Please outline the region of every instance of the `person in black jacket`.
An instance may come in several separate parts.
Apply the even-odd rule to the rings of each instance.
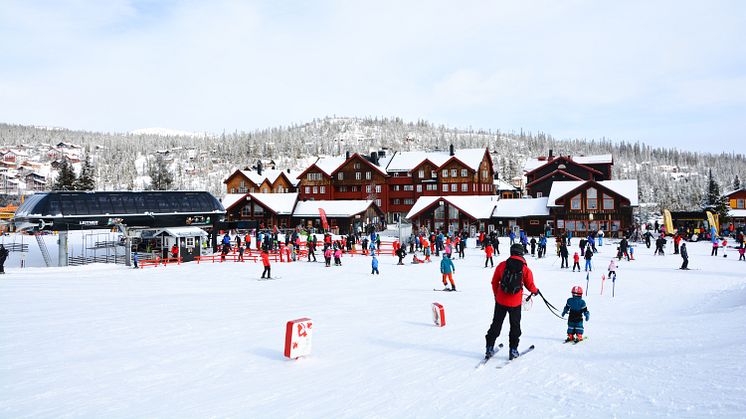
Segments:
[[[683,262],[680,268],[680,269],[685,270],[689,270],[688,265],[688,252],[686,247],[686,243],[682,243],[680,247],[680,254],[682,258]]]
[[[399,247],[396,251],[395,253],[398,257],[399,259],[397,265],[404,265],[403,260],[403,259],[406,255],[407,254],[403,247]]]
[[[4,269],[4,264],[9,254],[9,251],[3,246],[5,245],[0,244],[0,274],[5,274]]]

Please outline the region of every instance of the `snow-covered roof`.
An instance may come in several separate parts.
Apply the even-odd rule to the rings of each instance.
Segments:
[[[244,198],[247,194],[227,194],[221,199],[221,203],[226,210],[227,210],[234,205],[240,200]]]
[[[570,156],[571,160],[577,163],[585,165],[592,164],[613,164],[613,156],[610,154],[604,154],[602,155],[580,156]],[[527,160],[524,164],[523,169],[525,172],[529,172],[537,168],[546,164],[551,161],[546,158],[542,160],[535,158]]]
[[[739,188],[741,189],[736,189],[727,191],[723,193],[724,194],[722,195],[727,197],[738,192],[740,192],[746,190],[746,188]]]
[[[200,228],[192,226],[187,227],[176,227],[166,228],[160,231],[175,237],[195,237],[200,236],[205,237],[209,235],[206,232]]]
[[[253,199],[255,199],[279,215],[289,215],[293,213],[293,210],[297,201],[298,193],[250,193],[249,196]]]
[[[499,200],[492,213],[492,217],[501,218],[518,218],[532,216],[549,216],[549,208],[547,205],[549,198],[545,197],[541,198],[507,199]]]
[[[398,152],[392,157],[386,168],[386,172],[406,172],[410,171],[427,159],[439,167],[453,157],[455,157],[474,170],[478,170],[480,164],[484,156],[486,149],[482,148],[476,149],[458,149],[454,150],[454,156],[451,156],[449,151],[434,151],[430,152],[422,151]]]
[[[347,160],[343,157],[331,157],[325,156],[319,158],[314,164],[321,170],[330,176],[336,169]]]
[[[319,217],[319,208],[324,209],[327,217],[350,217],[364,212],[373,204],[373,200],[319,200],[317,201],[302,201],[298,202],[293,213],[293,217]]]
[[[607,188],[626,198],[630,201],[630,206],[639,206],[638,191],[638,182],[635,178],[629,180],[610,180],[597,182],[598,184]],[[552,185],[549,196],[548,206],[553,207],[561,206],[555,203],[556,201],[571,191],[590,181],[554,181]]]
[[[489,219],[499,198],[495,195],[451,195],[449,196],[420,196],[405,218],[409,218],[414,217],[422,211],[430,206],[437,201],[441,199],[449,203],[458,208],[463,212],[476,219]]]
[[[740,218],[746,218],[746,209],[729,209],[728,214],[729,217]]]
[[[512,184],[501,179],[495,179],[493,182],[494,187],[495,185],[495,190],[500,191],[515,190],[519,189],[517,187]]]

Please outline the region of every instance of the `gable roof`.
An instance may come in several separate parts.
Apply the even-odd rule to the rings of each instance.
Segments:
[[[613,164],[613,156],[610,154],[605,154],[601,155],[579,156],[556,156],[551,160],[545,159],[541,160],[537,158],[529,159],[525,162],[523,168],[524,172],[529,173],[561,157],[568,157],[574,162],[582,165],[597,164]]]
[[[556,174],[561,174],[570,179],[579,180],[577,181],[582,181],[583,179],[577,176],[563,170],[554,170],[539,178],[534,180],[526,185],[526,187],[528,187],[540,182],[541,182],[550,177]]]
[[[540,198],[505,199],[499,200],[492,213],[492,217],[501,218],[518,218],[532,216],[549,216],[550,211],[547,205],[549,198],[545,197]]]
[[[252,199],[255,200],[263,206],[278,215],[291,215],[293,212],[297,202],[298,193],[251,193],[247,195]]]
[[[416,217],[426,210],[436,205],[441,201],[447,202],[457,208],[462,212],[475,219],[489,219],[499,198],[495,195],[450,195],[448,196],[420,196],[406,216],[405,218],[411,219]]]
[[[372,168],[376,171],[383,176],[388,176],[386,172],[380,167],[372,163],[364,157],[357,153],[353,153],[348,160],[347,159],[329,174],[333,175],[340,170],[348,163],[353,160],[360,160],[364,162],[367,166]]]
[[[227,194],[221,199],[221,203],[227,212],[237,203],[249,194],[242,193],[240,194]]]
[[[454,149],[454,156],[451,156],[449,151],[419,151],[399,152],[395,153],[386,167],[386,172],[410,172],[426,160],[430,161],[439,168],[454,158],[464,164],[468,168],[477,171],[486,153],[489,156],[486,148],[476,148],[474,149]]]
[[[531,170],[525,173],[526,176],[535,172],[547,165],[552,164],[560,160],[564,161],[568,163],[573,163],[578,166],[579,166],[588,171],[598,174],[602,174],[602,172],[596,169],[579,162],[575,160],[570,156],[560,156],[546,161],[542,164],[537,166]],[[561,170],[560,168],[556,170]]]
[[[589,183],[595,184],[607,189],[629,200],[631,206],[635,207],[639,205],[638,190],[638,183],[636,179],[624,180],[590,181],[559,181],[553,182],[548,198],[548,206],[553,207],[561,206],[555,203],[559,199]]]
[[[298,202],[293,213],[293,217],[319,217],[319,208],[324,209],[327,217],[340,217],[347,218],[362,213],[375,204],[373,200],[320,200],[316,201],[302,201]]]

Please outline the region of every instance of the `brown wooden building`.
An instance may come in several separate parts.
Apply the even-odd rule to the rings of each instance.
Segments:
[[[259,172],[250,170],[236,170],[223,181],[226,186],[226,193],[230,194],[261,193],[280,193],[295,192],[298,183],[297,174],[290,171],[274,170],[273,169]]]
[[[526,194],[535,198],[548,196],[554,182],[561,181],[580,181],[591,180],[598,181],[611,180],[611,167],[613,163],[612,155],[588,156],[560,156],[554,157],[550,151],[549,156],[527,161],[524,167],[526,179]]]
[[[226,215],[227,221],[255,221],[260,228],[277,226],[280,228],[287,228],[294,227],[295,223],[292,217],[294,209],[296,205],[298,197],[298,193],[248,193],[246,194],[228,194],[223,198],[222,203],[226,210]]]
[[[746,188],[741,188],[741,189],[725,193],[730,209],[728,214],[729,216],[729,222],[733,224],[735,228],[741,228],[746,227]],[[728,226],[720,226],[723,230]]]

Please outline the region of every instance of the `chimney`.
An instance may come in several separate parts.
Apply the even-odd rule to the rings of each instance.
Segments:
[[[350,151],[346,151],[346,160],[349,160],[350,158]]]
[[[450,147],[450,156],[454,156],[455,154],[455,152],[453,144],[451,144]]]
[[[257,171],[258,175],[261,175],[262,173],[262,163],[260,159],[257,163]]]
[[[551,149],[549,149],[548,159],[551,160],[553,159],[553,150]]]
[[[290,174],[291,171],[288,167],[286,170],[287,174]]]

